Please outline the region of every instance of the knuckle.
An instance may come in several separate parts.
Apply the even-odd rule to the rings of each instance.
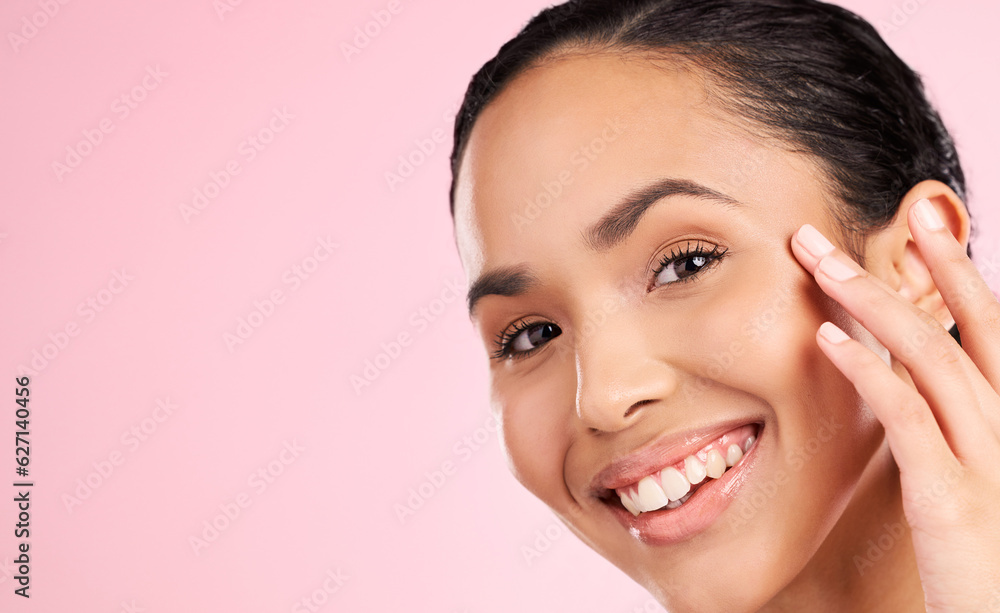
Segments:
[[[1000,303],[994,301],[985,307],[979,319],[984,330],[987,334],[996,335],[1000,335]]]
[[[961,358],[961,348],[950,335],[945,338],[941,338],[936,334],[930,346],[930,353],[933,359],[939,364],[948,366],[960,364]]]
[[[880,369],[886,368],[886,363],[877,355],[867,350],[857,351],[855,356],[852,356],[855,363],[857,363],[861,372],[869,373],[876,372]]]
[[[955,270],[967,270],[975,268],[964,249],[959,249],[957,248],[953,251],[951,251],[944,255],[944,259],[947,266]]]
[[[958,527],[973,527],[981,524],[981,519],[990,509],[986,501],[976,493],[966,488],[956,487],[949,491],[949,495],[943,499],[940,508],[950,525]]]
[[[938,320],[928,312],[922,309],[918,309],[917,315],[920,320],[925,333],[932,334],[933,332],[943,330],[943,328]]]
[[[913,358],[925,354],[943,365],[950,365],[959,363],[961,359],[961,348],[951,335],[944,328],[939,321],[926,311],[918,310],[917,316],[921,323],[903,340],[903,356],[909,358]]]
[[[898,412],[901,420],[907,424],[919,428],[925,426],[933,417],[927,404],[922,398],[915,397],[911,394],[907,394],[900,402]]]

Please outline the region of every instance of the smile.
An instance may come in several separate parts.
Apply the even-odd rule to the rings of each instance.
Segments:
[[[682,506],[708,479],[719,479],[748,453],[756,441],[757,425],[750,424],[726,433],[682,460],[645,476],[635,483],[615,489],[623,506],[634,516],[664,508],[673,509]]]
[[[749,422],[742,420],[723,423],[713,428],[667,436],[613,462],[597,474],[592,482],[590,491],[634,538],[651,545],[668,545],[689,539],[714,524],[746,484],[758,461],[760,443],[764,428],[763,422]]]

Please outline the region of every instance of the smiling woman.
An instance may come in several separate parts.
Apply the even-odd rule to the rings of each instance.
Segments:
[[[1000,306],[967,256],[970,233],[963,175],[953,144],[915,75],[862,19],[838,7],[808,0],[581,0],[555,6],[538,15],[474,76],[456,122],[451,199],[459,251],[469,280],[469,312],[486,345],[491,365],[491,396],[509,463],[518,481],[556,512],[581,539],[648,589],[669,611],[846,610],[1000,610],[1000,482],[993,468],[1000,459]],[[870,555],[884,535],[893,544]]]

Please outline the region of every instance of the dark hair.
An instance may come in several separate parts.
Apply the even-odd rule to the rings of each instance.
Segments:
[[[865,237],[891,223],[906,192],[923,179],[936,179],[948,185],[962,200],[966,198],[965,179],[953,141],[926,97],[920,77],[887,46],[870,24],[846,9],[814,0],[571,0],[538,13],[474,75],[456,119],[451,163],[452,181],[449,197],[453,217],[455,190],[462,155],[478,115],[515,77],[549,59],[568,54],[599,51],[651,54],[682,61],[700,70],[723,95],[717,101],[732,114],[746,118],[797,151],[812,155],[828,177],[831,192],[839,201],[833,213],[843,226],[847,249],[863,264]]]

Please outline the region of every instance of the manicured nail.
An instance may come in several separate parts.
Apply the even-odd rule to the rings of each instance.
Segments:
[[[837,281],[845,281],[858,275],[852,268],[833,257],[825,257],[820,262],[818,268],[827,276]]]
[[[828,341],[834,344],[838,344],[849,339],[849,336],[833,323],[829,322],[825,322],[820,326],[819,331],[822,336]]]
[[[799,230],[797,235],[800,243],[811,255],[817,258],[821,258],[834,250],[834,245],[829,242],[819,231],[809,224],[805,224]]]
[[[920,199],[914,206],[917,219],[922,226],[928,230],[938,230],[944,227],[943,221],[931,203],[928,199]]]

